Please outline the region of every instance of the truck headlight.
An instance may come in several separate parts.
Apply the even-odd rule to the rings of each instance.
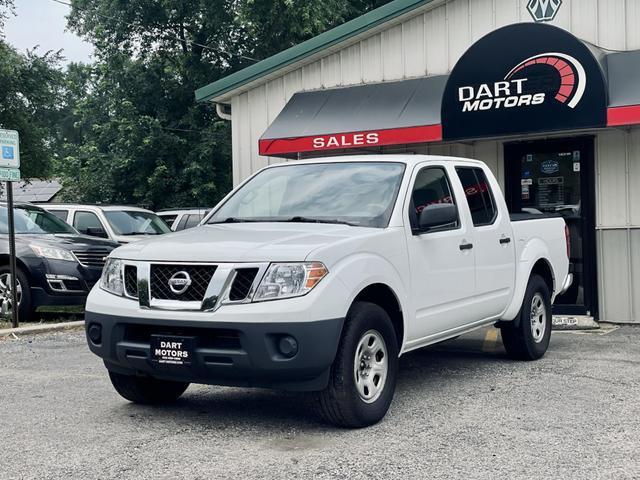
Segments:
[[[307,293],[315,287],[328,272],[325,266],[319,262],[305,262],[303,263],[272,263],[267,270],[256,291],[252,301],[259,301],[295,297],[303,295]]]
[[[100,287],[104,290],[115,295],[124,296],[123,268],[123,264],[120,259],[112,258],[107,258],[105,265],[103,269],[100,281]]]
[[[49,247],[31,244],[29,246],[35,254],[39,257],[50,259],[77,262],[76,258],[70,251],[54,247]]]

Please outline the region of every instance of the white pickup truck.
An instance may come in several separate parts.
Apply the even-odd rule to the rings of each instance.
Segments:
[[[86,331],[89,348],[103,359],[114,387],[125,398],[136,403],[161,403],[177,399],[191,383],[264,387],[318,392],[318,410],[326,420],[341,426],[360,427],[378,422],[387,412],[395,390],[399,355],[489,325],[499,326],[508,356],[529,361],[542,357],[547,349],[551,332],[551,305],[555,297],[570,286],[567,231],[562,217],[520,214],[511,219],[498,185],[490,170],[480,161],[436,156],[402,155],[378,155],[329,158],[273,165],[261,170],[231,192],[197,228],[123,246],[109,256],[100,282],[90,293],[86,308]]]

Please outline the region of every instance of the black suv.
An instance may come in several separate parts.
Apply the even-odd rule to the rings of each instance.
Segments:
[[[118,244],[113,242],[79,234],[76,230],[54,215],[39,207],[29,204],[15,204],[14,211],[16,242],[17,272],[16,278],[19,310],[19,317],[24,320],[34,318],[37,307],[46,306],[84,306],[89,291],[99,279],[107,256]],[[12,308],[9,260],[8,209],[6,204],[0,204],[0,313],[7,315]]]

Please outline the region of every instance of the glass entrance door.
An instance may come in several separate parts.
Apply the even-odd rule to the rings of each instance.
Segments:
[[[520,212],[531,213],[551,213],[563,216],[569,229],[571,243],[570,258],[574,279],[572,287],[564,294],[557,298],[554,307],[554,314],[587,314],[595,316],[597,312],[596,303],[595,246],[593,157],[594,145],[592,137],[579,137],[568,139],[561,139],[505,144],[506,190],[507,202],[512,213]]]

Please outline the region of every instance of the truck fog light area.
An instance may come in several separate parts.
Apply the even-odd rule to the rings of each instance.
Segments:
[[[253,300],[258,301],[274,299],[295,297],[303,295],[307,293],[312,289],[327,275],[328,271],[326,267],[320,262],[303,262],[301,263],[274,263],[270,265],[254,295]]]
[[[101,344],[102,340],[102,330],[101,325],[94,323],[93,323],[89,326],[88,331],[88,336],[90,340],[92,343],[97,345]]]
[[[292,358],[297,354],[298,350],[298,343],[296,339],[289,335],[287,335],[280,338],[278,342],[278,349],[281,354],[287,358]]]

